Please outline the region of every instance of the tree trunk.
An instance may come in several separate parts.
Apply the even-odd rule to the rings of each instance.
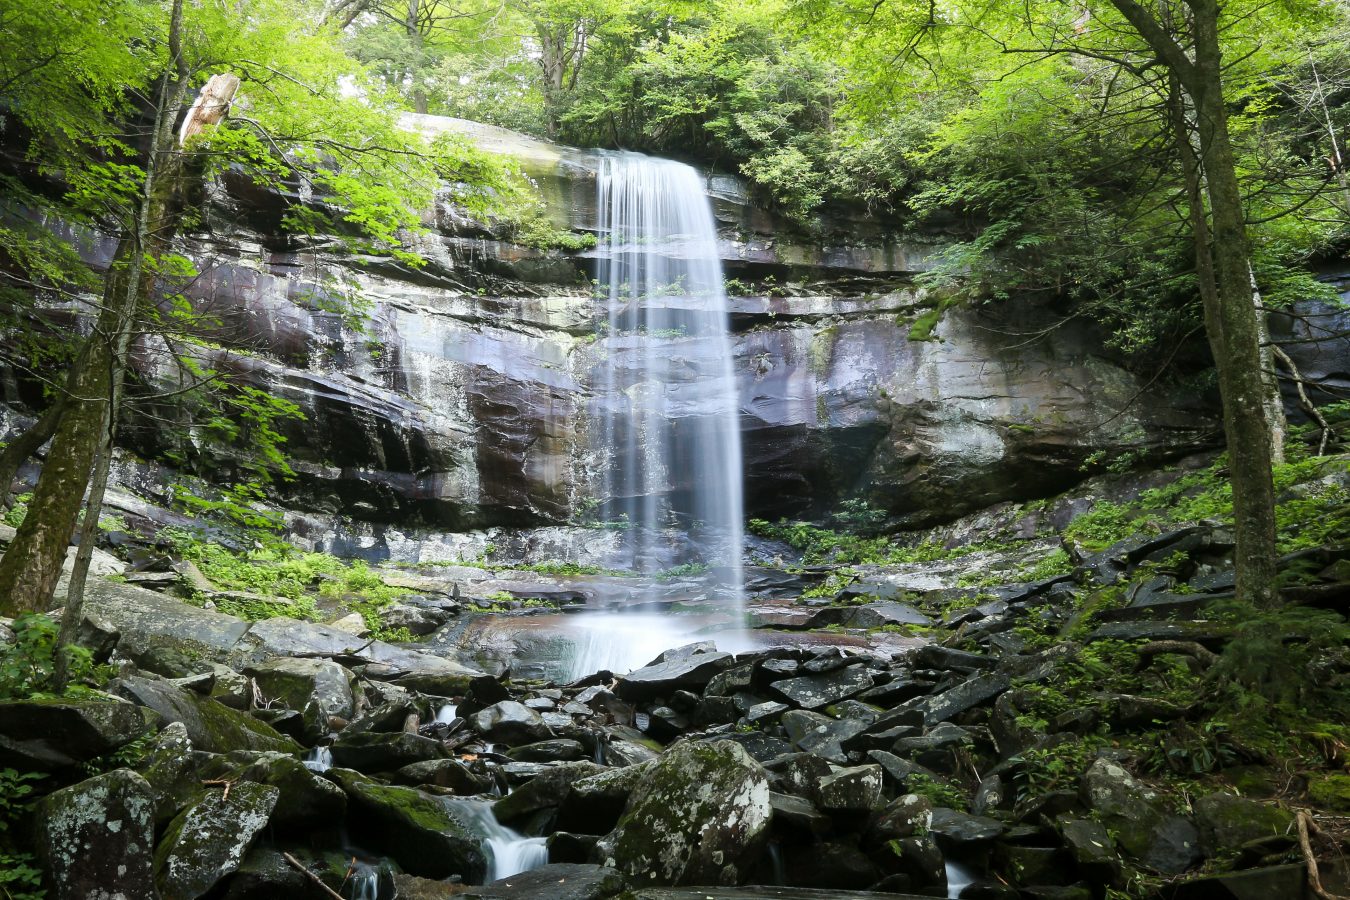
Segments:
[[[104,419],[116,420],[111,405],[117,341],[129,329],[146,282],[145,257],[155,248],[163,248],[174,232],[176,220],[172,206],[177,156],[173,151],[173,124],[187,91],[187,73],[181,50],[182,0],[174,0],[169,29],[170,71],[166,72],[159,91],[142,192],[133,203],[131,221],[119,244],[106,284],[101,308],[87,348],[72,376],[73,384],[25,519],[0,563],[0,613],[9,616],[46,609],[58,580],[104,431]]]
[[[1236,590],[1238,597],[1260,607],[1272,607],[1278,599],[1275,583],[1275,531],[1270,430],[1263,403],[1266,392],[1261,363],[1260,332],[1250,286],[1250,261],[1243,204],[1230,141],[1222,88],[1217,0],[1191,0],[1195,34],[1194,84],[1187,87],[1195,103],[1201,161],[1211,216],[1211,243],[1217,292],[1216,319],[1220,332],[1209,334],[1221,392],[1233,493],[1236,545]]]
[[[1277,370],[1275,348],[1270,332],[1268,318],[1254,272],[1249,263],[1248,269],[1252,301],[1255,311],[1258,330],[1261,363],[1264,386],[1263,405],[1269,427],[1271,463],[1279,466],[1285,462],[1284,445],[1287,434],[1287,423]]]
[[[428,101],[425,91],[420,84],[419,80],[423,64],[422,53],[424,43],[419,21],[420,11],[420,0],[409,0],[405,26],[408,39],[415,52],[409,75],[413,90],[414,112],[425,115],[428,111]]]
[[[131,334],[130,321],[115,338],[112,359],[113,370],[109,373],[110,385],[109,403],[105,405],[102,439],[97,451],[80,533],[80,540],[68,586],[67,596],[57,643],[53,674],[53,691],[63,693],[69,682],[71,653],[68,649],[74,644],[82,617],[84,594],[93,553],[99,532],[99,525],[113,454],[118,412],[120,405]]]

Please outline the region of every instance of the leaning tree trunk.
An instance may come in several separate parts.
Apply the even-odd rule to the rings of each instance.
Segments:
[[[118,341],[129,331],[140,300],[154,284],[144,261],[166,250],[176,231],[182,158],[174,146],[173,123],[186,95],[188,74],[181,52],[182,0],[175,0],[171,17],[169,43],[174,70],[164,75],[145,170],[144,188],[134,207],[133,222],[120,243],[105,288],[103,303],[82,364],[74,373],[73,386],[25,519],[0,563],[0,613],[9,615],[46,608],[54,591],[107,422],[115,429],[114,382],[119,360]],[[233,76],[215,76],[207,85],[181,133],[185,139],[201,130],[192,121],[200,116],[207,125],[223,118],[239,80]]]
[[[1260,607],[1271,607],[1279,600],[1276,588],[1274,496],[1271,467],[1271,433],[1264,406],[1266,390],[1260,351],[1260,329],[1251,291],[1250,260],[1243,203],[1236,170],[1222,91],[1222,64],[1216,0],[1191,0],[1195,34],[1193,84],[1187,87],[1195,102],[1201,162],[1211,216],[1211,240],[1217,295],[1218,334],[1209,334],[1219,380],[1233,494],[1236,547],[1236,590],[1238,597]]]

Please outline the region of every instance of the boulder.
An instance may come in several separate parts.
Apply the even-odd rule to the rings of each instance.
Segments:
[[[1225,793],[1214,793],[1201,798],[1195,804],[1195,812],[1200,840],[1200,849],[1206,857],[1213,857],[1225,852],[1233,852],[1247,842],[1289,832],[1294,820],[1292,813],[1273,805]]]
[[[354,716],[353,676],[346,668],[330,660],[301,658],[276,658],[245,670],[255,679],[264,696],[281,700],[288,708],[302,713],[306,721],[307,729],[315,738],[329,732],[329,720],[335,717],[348,720]]]
[[[487,860],[479,837],[468,823],[442,799],[408,787],[381,785],[351,770],[331,769],[325,775],[341,786],[348,796],[349,807],[355,815],[348,818],[358,831],[358,837],[374,849],[391,857],[409,874],[436,879],[459,875],[468,883],[482,882],[487,870]]]
[[[865,723],[835,720],[821,714],[803,710],[793,710],[782,715],[781,723],[792,745],[803,751],[815,754],[831,762],[847,764],[848,758],[842,747],[842,742],[862,732],[866,727]]]
[[[667,659],[633,671],[619,679],[617,690],[618,696],[627,701],[643,700],[659,696],[667,696],[677,690],[692,690],[701,691],[718,674],[734,665],[735,659],[729,652],[699,652]]]
[[[969,679],[954,687],[937,695],[918,701],[917,707],[923,711],[925,724],[930,725],[948,720],[961,713],[987,702],[1008,689],[1010,685],[1009,676],[1000,673],[982,675]]]
[[[442,743],[433,739],[410,733],[360,732],[350,734],[344,731],[333,744],[331,748],[334,763],[339,766],[365,772],[382,772],[396,770],[414,763],[446,758],[450,754]]]
[[[489,792],[492,788],[493,781],[490,775],[482,770],[482,763],[475,764],[455,758],[420,761],[403,767],[393,774],[393,781],[409,786],[430,785],[449,789],[459,795],[470,795]]]
[[[552,738],[552,732],[537,712],[516,701],[507,700],[495,703],[469,717],[469,723],[475,730],[489,739],[512,746],[539,742]]]
[[[804,676],[773,682],[771,688],[788,702],[805,709],[814,710],[856,695],[873,686],[874,680],[866,668],[860,665],[851,665],[824,674]]]
[[[602,767],[590,762],[572,762],[550,766],[528,782],[493,804],[493,811],[499,821],[507,823],[518,820],[531,813],[544,809],[555,808],[563,803],[573,783],[605,771]]]
[[[110,690],[152,710],[165,722],[182,722],[195,748],[211,752],[226,752],[238,749],[279,751],[285,753],[299,753],[301,749],[298,744],[248,714],[228,707],[217,701],[190,693],[164,679],[151,676],[125,676],[110,683]]]
[[[21,771],[42,770],[61,770],[107,754],[149,731],[155,718],[151,713],[114,696],[95,695],[87,698],[59,698],[0,701],[0,767],[10,767]]]
[[[1104,826],[1094,820],[1070,817],[1062,817],[1059,823],[1060,831],[1064,845],[1071,853],[1080,872],[1097,883],[1113,884],[1120,874],[1120,864],[1114,849],[1114,843]]]
[[[626,890],[625,879],[614,869],[595,865],[554,863],[502,879],[460,895],[465,900],[607,900],[618,897]]]
[[[275,752],[230,754],[230,761],[239,761],[224,777],[232,781],[246,781],[273,786],[280,792],[271,823],[278,829],[301,832],[330,826],[344,817],[347,804],[346,794],[338,787],[291,756]]]
[[[577,761],[586,754],[581,742],[570,739],[553,739],[511,748],[507,753],[510,758],[521,761],[535,762]]]
[[[572,782],[559,810],[558,827],[565,830],[591,834],[605,834],[615,827],[626,806],[630,796],[648,775],[655,761],[600,772]]]
[[[118,769],[60,790],[43,799],[37,808],[35,845],[47,869],[50,900],[108,900],[112,898],[150,898],[155,896],[154,855],[156,794],[146,779],[128,769]]]
[[[874,764],[861,766],[839,770],[819,780],[814,791],[816,802],[823,811],[840,813],[868,813],[880,803],[883,780],[882,766]]]
[[[1199,833],[1190,821],[1171,812],[1161,797],[1115,762],[1099,758],[1084,774],[1082,786],[1082,799],[1101,824],[1116,835],[1116,842],[1124,852],[1163,874],[1181,874],[1200,859]]]
[[[983,816],[972,815],[955,810],[940,807],[933,810],[929,826],[930,832],[938,837],[940,847],[964,848],[968,845],[983,845],[992,842],[1005,832],[1005,826],[999,821]]]
[[[240,782],[230,786],[229,790],[212,789],[198,795],[170,824],[155,854],[156,877],[163,900],[193,900],[206,894],[214,885],[237,869],[254,842],[267,824],[281,794],[277,788],[250,782]]]
[[[597,844],[597,858],[624,874],[641,879],[644,884],[680,885],[685,884],[735,885],[747,878],[761,851],[772,815],[767,774],[740,746],[729,742],[704,743],[688,742],[676,746],[661,757],[635,791],[618,826]]]

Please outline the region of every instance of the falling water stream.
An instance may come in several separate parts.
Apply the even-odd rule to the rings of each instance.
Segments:
[[[601,325],[601,370],[597,374],[597,437],[604,473],[605,518],[611,525],[626,528],[637,568],[651,573],[668,558],[668,534],[684,535],[696,549],[697,561],[709,567],[704,583],[738,612],[744,587],[741,563],[743,516],[740,434],[725,290],[711,208],[700,175],[688,165],[631,153],[601,155],[597,177],[599,218],[598,279],[604,293],[605,317]]]
[[[469,820],[477,833],[483,836],[485,849],[488,859],[487,883],[539,867],[548,862],[548,850],[545,837],[526,837],[498,822],[489,803],[480,801],[455,799],[449,802]]]
[[[715,637],[722,649],[743,649],[743,500],[739,414],[724,283],[711,207],[700,174],[685,164],[632,153],[605,153],[598,158],[598,282],[603,306],[595,378],[594,440],[600,467],[601,516],[609,527],[622,531],[636,570],[648,574],[677,565],[699,576],[705,592],[726,612],[730,628]],[[604,669],[622,673],[643,665],[699,626],[685,627],[672,617],[578,617],[572,630],[578,647],[569,675],[578,676]]]

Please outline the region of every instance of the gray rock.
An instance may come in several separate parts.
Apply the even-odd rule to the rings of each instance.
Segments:
[[[820,808],[829,812],[859,813],[869,811],[876,807],[880,801],[883,781],[882,767],[874,764],[839,770],[821,779],[815,786],[815,799]]]
[[[509,823],[542,809],[559,807],[564,802],[572,784],[605,771],[602,767],[590,762],[572,762],[550,766],[528,782],[493,804],[493,811],[499,821]]]
[[[469,717],[470,726],[491,740],[512,746],[548,740],[554,735],[537,712],[516,701],[506,700],[492,705]]]
[[[288,708],[301,712],[316,737],[328,732],[331,718],[351,719],[354,714],[353,675],[342,666],[330,660],[297,658],[279,658],[248,668],[246,673],[254,677],[264,696],[281,700]]]
[[[343,791],[336,785],[312,771],[294,757],[274,752],[249,754],[252,758],[246,763],[242,762],[224,777],[233,781],[248,781],[275,787],[279,792],[277,805],[272,817],[272,823],[277,829],[301,832],[328,827],[334,822],[342,820],[346,812],[347,798]],[[232,759],[245,754],[230,754]]]
[[[835,720],[821,714],[803,710],[793,710],[783,714],[781,722],[791,744],[803,751],[815,754],[829,761],[845,764],[849,761],[842,747],[842,741],[862,732],[866,726],[862,723]]]
[[[606,900],[617,897],[624,892],[626,885],[622,876],[613,869],[594,865],[554,863],[523,873],[493,882],[481,888],[473,889],[461,896],[466,900]]]
[[[391,857],[408,873],[427,878],[440,879],[458,875],[469,883],[481,882],[487,873],[487,863],[480,838],[471,825],[443,799],[406,787],[381,785],[350,770],[330,769],[326,776],[339,784],[348,795],[349,807],[357,815],[350,817],[359,837],[372,848]]]
[[[772,815],[767,774],[740,746],[729,742],[705,743],[685,742],[666,752],[639,786],[618,826],[597,845],[596,853],[603,862],[648,884],[736,884],[748,877],[749,867],[758,860]]]
[[[127,769],[118,769],[52,793],[37,806],[35,844],[48,872],[49,900],[107,900],[112,897],[147,898],[156,896],[154,876],[155,792],[146,780]]]
[[[886,751],[873,750],[868,752],[868,757],[881,766],[885,773],[894,783],[898,790],[905,790],[910,776],[919,775],[937,784],[946,784],[946,778],[923,766],[895,755]]]
[[[950,809],[938,807],[933,810],[929,827],[931,832],[939,837],[939,843],[958,848],[972,844],[986,844],[1000,837],[1006,829],[1004,825],[996,820],[982,816],[972,815]]]
[[[156,718],[146,710],[113,696],[97,695],[87,698],[61,698],[0,701],[0,767],[11,767],[21,771],[66,769],[77,764],[109,753],[149,731]]]
[[[394,773],[393,779],[398,783],[410,786],[431,785],[451,789],[454,793],[465,796],[489,792],[493,787],[493,779],[483,768],[481,762],[477,764],[454,758],[421,761],[404,766]]]
[[[1114,842],[1104,826],[1094,820],[1069,817],[1063,817],[1059,824],[1063,842],[1072,854],[1076,864],[1084,874],[1100,883],[1112,883],[1119,876],[1120,864],[1114,849]]]
[[[580,742],[570,739],[553,739],[515,747],[508,751],[507,756],[520,761],[533,762],[577,761],[583,758],[585,751]]]
[[[448,611],[430,605],[414,605],[407,603],[396,603],[379,611],[379,617],[382,625],[391,629],[404,628],[417,637],[431,634],[452,618]]]
[[[1117,843],[1124,852],[1164,874],[1180,874],[1200,859],[1199,833],[1189,821],[1170,812],[1162,798],[1116,763],[1099,758],[1084,774],[1082,788],[1083,801],[1107,829],[1115,834]]]
[[[230,875],[238,868],[253,843],[267,825],[280,793],[276,787],[241,781],[231,786],[227,797],[225,791],[217,789],[200,794],[171,822],[155,854],[156,877],[163,900],[193,900],[204,895],[220,880]]]
[[[923,710],[925,723],[930,725],[948,720],[961,713],[987,702],[1007,690],[1010,685],[1009,677],[1003,674],[986,674],[969,679],[942,693],[918,702],[917,707]]]
[[[410,733],[359,732],[352,734],[343,732],[331,747],[334,763],[339,766],[365,772],[381,772],[399,769],[414,763],[440,759],[450,755],[443,744],[433,739]]]
[[[559,811],[558,826],[565,830],[593,834],[605,834],[614,828],[623,812],[630,796],[648,775],[655,761],[604,771],[572,782]]]
[[[211,752],[225,752],[238,749],[273,750],[285,753],[299,753],[301,748],[296,743],[250,715],[228,707],[210,698],[199,697],[176,686],[166,680],[144,676],[125,676],[109,684],[110,690],[152,710],[166,722],[182,722],[195,748]]]
[[[733,665],[735,659],[730,653],[716,652],[704,652],[674,658],[633,671],[620,678],[617,689],[619,697],[630,701],[668,695],[677,690],[700,690],[707,686],[714,676]]]
[[[807,798],[793,794],[770,792],[770,802],[774,823],[789,826],[817,836],[826,834],[832,829],[832,823],[830,817],[823,814]]]
[[[873,678],[863,665],[851,665],[825,674],[804,676],[773,682],[771,688],[792,704],[805,709],[813,710],[859,694],[874,685]]]

